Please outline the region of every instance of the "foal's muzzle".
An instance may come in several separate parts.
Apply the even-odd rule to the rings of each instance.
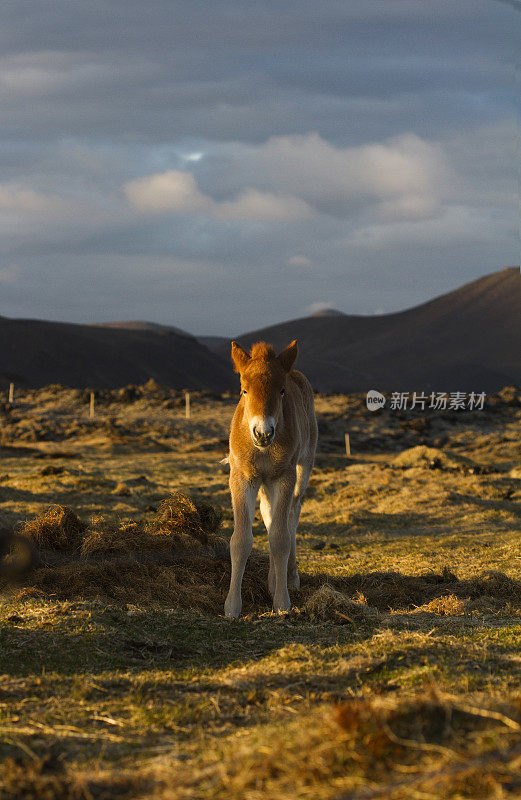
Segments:
[[[252,433],[252,437],[254,442],[256,446],[263,448],[268,447],[272,443],[275,436],[275,429],[272,425],[267,431],[261,431],[255,426],[253,426]]]

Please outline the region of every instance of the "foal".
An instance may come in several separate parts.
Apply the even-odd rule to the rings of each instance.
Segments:
[[[235,370],[241,377],[241,396],[232,421],[230,436],[230,485],[234,515],[234,531],[230,541],[231,567],[230,587],[225,604],[225,615],[238,618],[242,608],[241,587],[245,566],[253,544],[252,526],[256,497],[259,492],[261,514],[268,533],[270,553],[268,584],[275,611],[287,611],[292,606],[287,588],[298,588],[300,584],[296,560],[296,532],[304,493],[313,467],[317,438],[317,429],[312,388],[303,374],[292,369],[298,353],[297,342],[293,342],[277,356],[272,346],[262,342],[253,345],[249,354],[233,341],[231,355]]]

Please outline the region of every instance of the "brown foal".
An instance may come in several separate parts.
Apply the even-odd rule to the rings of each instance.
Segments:
[[[229,617],[238,617],[242,609],[241,588],[245,566],[253,544],[252,524],[257,494],[260,494],[260,509],[268,534],[270,553],[268,584],[275,611],[288,611],[291,605],[288,589],[298,588],[300,583],[296,559],[296,532],[304,493],[313,467],[317,438],[317,429],[312,388],[305,376],[293,368],[298,352],[297,341],[293,342],[277,356],[272,346],[262,342],[253,345],[249,354],[232,341],[232,362],[241,379],[241,396],[232,421],[230,436],[230,486],[234,516],[234,530],[230,543],[231,565],[231,582],[225,605],[225,614]]]

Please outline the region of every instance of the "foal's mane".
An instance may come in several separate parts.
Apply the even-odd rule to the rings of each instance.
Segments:
[[[274,359],[276,355],[275,351],[272,345],[262,341],[252,344],[251,351],[251,358],[264,361],[268,361]]]

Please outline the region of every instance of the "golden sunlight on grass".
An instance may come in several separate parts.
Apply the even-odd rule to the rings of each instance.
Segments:
[[[255,544],[243,581],[244,617],[232,622],[222,616],[229,577],[228,542],[233,523],[223,455],[235,397],[192,395],[192,420],[184,419],[183,396],[150,383],[131,391],[99,393],[94,421],[88,419],[88,396],[56,386],[18,394],[16,406],[5,409],[0,451],[0,524],[33,541],[37,560],[34,570],[3,586],[0,634],[0,797],[54,800],[276,800],[368,800],[372,798],[505,798],[520,795],[521,723],[521,476],[521,395],[514,388],[487,399],[485,410],[474,413],[368,413],[361,396],[318,396],[319,452],[303,508],[297,551],[301,581],[290,613],[273,615],[267,585],[267,540],[258,514],[254,524]],[[352,456],[345,456],[344,433],[350,433]]]

